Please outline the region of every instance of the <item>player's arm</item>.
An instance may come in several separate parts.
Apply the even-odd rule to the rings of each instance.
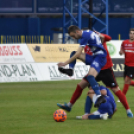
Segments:
[[[124,54],[123,42],[120,48],[119,54],[122,55]]]
[[[63,63],[59,62],[61,63],[58,63],[58,67],[67,65],[68,64],[72,62],[76,59],[78,58],[76,57],[79,57],[82,52],[84,48],[85,47],[79,47],[76,53],[69,59]]]
[[[109,116],[109,118],[112,118],[115,113],[117,110],[117,109],[116,107],[112,115]]]
[[[121,48],[119,52],[120,55],[123,55],[124,53],[123,49]]]
[[[109,35],[105,34],[101,34],[103,37],[104,35],[104,38],[106,42],[111,40],[112,39]]]
[[[104,42],[105,38],[102,34],[97,31],[94,30],[95,33],[99,35],[100,38],[102,43]]]
[[[100,36],[102,43],[108,41],[110,41],[112,39],[109,35],[100,33],[96,31],[93,31],[96,33]]]

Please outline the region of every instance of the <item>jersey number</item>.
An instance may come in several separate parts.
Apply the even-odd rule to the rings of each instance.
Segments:
[[[96,44],[99,45],[101,44],[101,41],[99,36],[93,32],[91,35],[91,38],[94,40],[96,40]]]

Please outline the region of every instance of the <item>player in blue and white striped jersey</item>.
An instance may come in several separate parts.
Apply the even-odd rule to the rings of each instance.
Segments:
[[[104,87],[105,86],[100,86],[100,91],[103,96],[104,94],[105,99],[107,100],[106,103],[101,104],[95,112],[91,113],[92,103],[95,103],[96,99],[96,96],[94,92],[90,86],[90,89],[87,96],[85,106],[85,114],[82,116],[76,116],[76,119],[81,119],[85,120],[86,119],[102,119],[106,120],[107,118],[111,118],[115,112],[117,110],[116,105],[114,98],[114,97],[108,88]]]
[[[106,99],[102,96],[101,95],[98,85],[95,79],[96,75],[97,76],[101,69],[106,63],[106,57],[107,53],[102,44],[100,39],[99,35],[94,32],[90,30],[86,30],[84,31],[80,29],[79,28],[79,27],[73,25],[69,27],[68,32],[71,37],[75,39],[81,39],[79,48],[78,48],[77,52],[72,53],[70,57],[67,61],[58,63],[59,71],[63,73],[68,74],[69,71],[70,73],[70,70],[74,69],[76,63],[76,59],[81,59],[86,65],[90,65],[90,68],[88,74],[87,79],[92,88],[97,96],[97,100],[94,106],[98,108],[101,103],[105,103],[106,101]],[[92,54],[93,55],[89,55],[81,52],[83,51],[83,50],[86,45],[91,48]],[[62,105],[58,104],[58,106],[66,110],[69,105],[72,105],[70,104],[66,105]],[[65,69],[61,67],[66,65],[68,65],[66,64],[71,64],[71,69]],[[82,93],[83,88],[78,85],[77,85],[79,89]]]

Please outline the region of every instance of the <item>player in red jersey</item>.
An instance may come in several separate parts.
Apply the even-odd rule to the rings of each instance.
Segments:
[[[95,31],[99,35],[102,40],[103,45],[105,49],[107,52],[107,63],[105,65],[101,70],[99,74],[97,75],[96,80],[97,81],[102,81],[106,86],[110,88],[119,99],[121,103],[122,103],[126,110],[127,114],[128,117],[132,118],[133,116],[133,115],[130,109],[127,101],[125,95],[121,92],[120,88],[119,88],[114,75],[112,67],[113,65],[112,60],[109,54],[106,43],[107,41],[111,40],[111,37],[105,34],[101,34]],[[87,81],[87,77],[85,76],[82,81],[78,84],[74,93],[73,94],[71,99],[69,103],[62,105],[58,103],[57,104],[59,107],[68,111],[71,111],[71,108],[76,101],[81,95],[84,88],[85,88],[90,84]],[[89,47],[87,45],[84,50],[87,54],[92,55],[92,52],[91,52]],[[74,54],[74,51],[73,52]]]
[[[120,52],[119,51],[120,55],[124,54],[125,56],[125,67],[124,71],[125,69],[124,74],[124,85],[123,90],[122,92],[126,95],[127,92],[129,88],[129,85],[133,85],[134,83],[132,80],[132,79],[134,76],[134,58],[133,60],[134,54],[134,28],[131,28],[129,34],[129,39],[123,41],[121,45]]]
[[[132,115],[133,118],[133,115],[131,113],[131,111],[127,102],[127,99],[126,98],[121,91],[116,81],[112,67],[113,67],[112,59],[111,58],[107,48],[106,42],[111,40],[111,37],[105,34],[101,34],[97,32],[96,33],[100,34],[101,40],[102,38],[103,45],[107,52],[107,62],[103,68],[102,68],[100,72],[96,78],[96,81],[102,81],[106,86],[110,88],[119,99],[125,108],[127,112],[128,117],[132,117],[130,116]],[[88,52],[86,53],[91,54],[91,52],[86,46],[85,48],[85,52]],[[86,77],[83,78],[86,80]]]

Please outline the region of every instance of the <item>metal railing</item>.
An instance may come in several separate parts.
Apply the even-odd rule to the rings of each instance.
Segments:
[[[50,36],[46,36],[42,35],[38,36],[33,36],[25,35],[27,36],[23,35],[17,35],[13,36],[7,35],[9,36],[1,35],[0,38],[0,43],[3,44],[18,43],[23,43],[38,44],[51,44],[52,43],[52,39],[51,41]]]

